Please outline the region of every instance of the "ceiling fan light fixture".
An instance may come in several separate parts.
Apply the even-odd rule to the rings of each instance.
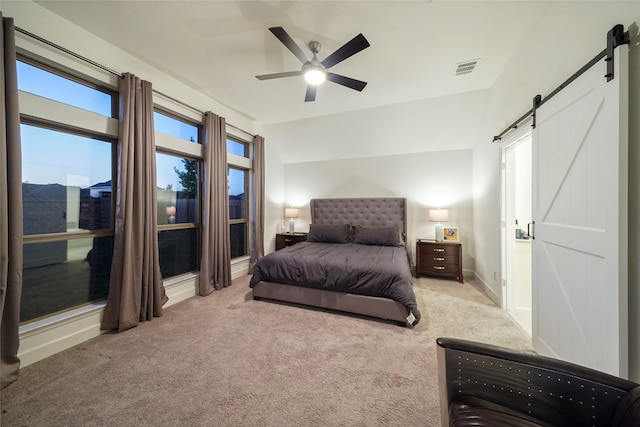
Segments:
[[[304,73],[304,77],[307,83],[311,85],[318,85],[322,83],[326,80],[326,72],[323,68],[319,67],[312,66],[305,69]]]
[[[318,85],[322,83],[326,80],[326,69],[318,59],[317,60],[315,53],[318,51],[314,51],[314,55],[312,59],[303,64],[302,70],[305,79],[308,84],[313,85]],[[319,43],[315,42],[311,43],[316,43],[319,47]],[[310,42],[310,48],[312,45]]]

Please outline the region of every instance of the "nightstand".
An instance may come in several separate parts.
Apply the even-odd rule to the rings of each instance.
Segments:
[[[297,232],[293,233],[276,233],[276,250],[279,250],[289,246],[295,245],[297,243],[306,241],[308,233]]]
[[[438,242],[434,240],[418,239],[416,243],[416,277],[423,275],[455,278],[461,283],[463,283],[462,263],[462,245],[458,242]]]

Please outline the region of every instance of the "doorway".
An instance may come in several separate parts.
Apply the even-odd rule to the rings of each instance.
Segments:
[[[503,307],[524,330],[530,337],[532,333],[532,265],[531,240],[529,234],[529,227],[532,216],[531,202],[532,166],[532,136],[530,130],[525,133],[513,137],[502,146],[503,170],[502,178],[503,190],[502,204],[503,208],[503,235],[502,240],[503,264]]]

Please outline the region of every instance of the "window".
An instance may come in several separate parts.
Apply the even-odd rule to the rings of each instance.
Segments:
[[[24,234],[28,235],[112,229],[112,143],[108,141],[76,135],[32,125],[22,124],[21,127]]]
[[[249,215],[249,193],[248,188],[250,164],[248,157],[249,147],[249,143],[228,135],[226,140],[228,159],[228,189],[230,220],[230,231],[231,257],[236,258],[248,255]]]
[[[71,76],[66,76],[60,71],[52,72],[31,64],[23,61],[17,61],[18,85],[18,90],[30,93],[86,110],[110,117],[114,116],[115,98],[112,93],[105,89],[91,86],[88,82],[81,82]]]
[[[248,249],[248,233],[247,196],[247,171],[229,166],[228,173],[229,201],[230,225],[231,257],[234,258],[247,255]]]
[[[22,323],[97,301],[105,300],[108,293],[113,247],[113,236],[101,237],[74,239],[65,239],[49,242],[32,242],[24,245],[23,284],[20,317]]]
[[[248,145],[246,142],[242,142],[228,137],[226,142],[227,144],[227,152],[233,154],[244,157],[248,157]]]
[[[158,152],[156,156],[157,180],[158,193],[157,197],[158,209],[158,224],[182,224],[199,222],[199,177],[200,161],[194,160]]]
[[[108,88],[98,88],[92,83],[83,84],[81,79],[39,67],[34,63],[18,61],[18,87],[21,92],[34,94],[25,107],[21,104],[21,125],[24,255],[22,295],[20,321],[25,322],[90,303],[106,299],[109,283],[113,243],[113,177],[115,153],[115,135],[107,135],[92,128],[92,123],[82,127],[83,110],[103,116],[105,120],[112,120],[116,94]],[[42,102],[58,103],[55,118],[39,116],[28,110],[30,104]]]
[[[154,116],[155,131],[169,135],[175,139],[166,138],[162,147],[157,147],[156,159],[157,181],[157,204],[159,255],[161,272],[164,279],[198,270],[200,261],[200,236],[201,232],[200,213],[200,188],[202,163],[200,159],[176,154],[180,149],[180,144],[176,139],[199,143],[200,126],[165,111],[155,111]]]
[[[199,143],[199,126],[194,124],[188,123],[170,115],[170,113],[163,111],[164,112],[154,111],[154,126],[155,130],[161,132],[189,141]]]

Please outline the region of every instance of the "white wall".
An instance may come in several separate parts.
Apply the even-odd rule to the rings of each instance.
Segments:
[[[637,36],[640,19],[640,2],[551,2],[547,10],[498,79],[492,89],[486,106],[482,124],[473,152],[473,225],[476,260],[476,276],[500,295],[500,282],[493,279],[493,271],[500,271],[500,242],[498,238],[500,229],[500,186],[499,163],[500,154],[497,144],[492,143],[492,138],[531,107],[533,97],[537,94],[545,95],[549,93],[606,47],[606,34],[615,24],[621,24],[630,29],[635,41],[631,45],[631,64],[630,147],[637,147],[640,137],[636,118],[640,117],[638,49]],[[638,263],[634,261],[630,267],[630,310],[631,316],[630,331],[630,377],[640,381],[640,333],[638,325],[638,308],[640,304]],[[638,260],[638,206],[639,202],[638,185],[629,185],[633,192],[630,196],[630,260]],[[631,178],[632,182],[638,182],[637,166],[640,155],[636,148],[632,148],[630,159]]]
[[[415,262],[415,238],[435,238],[434,224],[428,221],[428,208],[445,207],[449,209],[449,224],[458,226],[463,250],[463,268],[469,279],[474,268],[474,260],[468,249],[472,242],[471,170],[472,150],[456,150],[435,152],[353,159],[332,160],[285,164],[285,204],[300,208],[300,217],[296,222],[296,230],[307,231],[310,220],[309,200],[313,198],[338,197],[406,197],[408,205],[407,220],[407,240],[412,261]]]
[[[482,111],[489,95],[489,90],[481,90],[444,97],[434,98],[300,120],[268,125],[264,125],[264,132],[276,147],[284,163],[294,163],[324,160],[353,159],[357,158],[440,151],[468,149],[472,148],[477,135],[477,130],[482,118]],[[397,145],[395,141],[403,141]]]
[[[275,250],[275,233],[280,231],[278,227],[283,219],[285,199],[284,192],[284,185],[285,181],[284,174],[284,165],[280,156],[270,138],[268,136],[265,140],[265,213],[264,236],[264,249],[266,254]]]

